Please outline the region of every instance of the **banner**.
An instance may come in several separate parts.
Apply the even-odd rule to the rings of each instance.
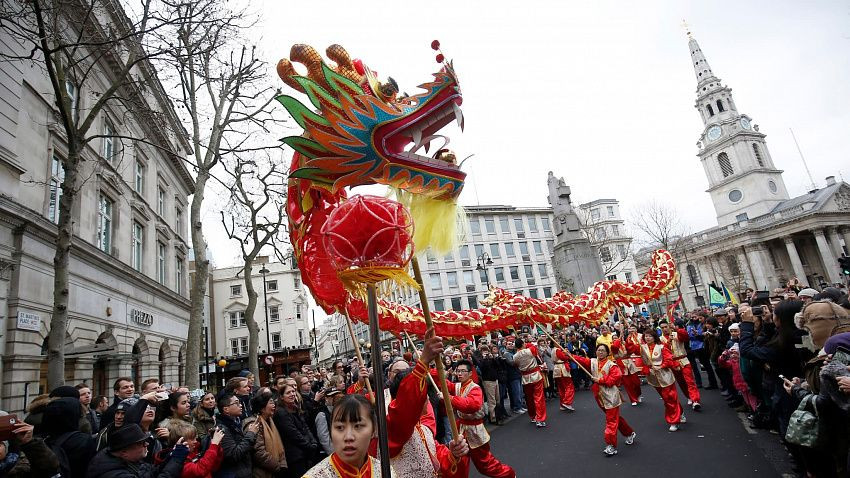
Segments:
[[[739,302],[734,294],[731,293],[725,285],[725,284],[721,283],[722,290],[724,295],[727,302],[731,302],[733,304],[738,306]]]
[[[709,286],[709,304],[711,308],[718,307],[723,307],[726,303],[724,295],[714,283],[710,283]]]

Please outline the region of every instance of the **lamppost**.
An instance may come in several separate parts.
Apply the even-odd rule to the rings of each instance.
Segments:
[[[476,270],[480,271],[484,271],[485,280],[487,287],[487,293],[489,294],[490,285],[489,276],[487,272],[487,266],[493,265],[493,262],[487,252],[483,252],[480,256],[477,257],[477,263]]]
[[[270,352],[272,349],[270,339],[269,321],[268,306],[267,289],[266,282],[266,274],[270,272],[264,264],[263,267],[259,272],[262,274],[263,280],[264,303],[265,319],[265,324],[267,339],[267,348]]]

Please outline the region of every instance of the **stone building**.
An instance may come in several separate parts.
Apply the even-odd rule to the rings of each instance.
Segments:
[[[693,308],[707,303],[707,284],[712,281],[724,284],[735,294],[749,287],[759,290],[773,289],[795,277],[802,282],[816,287],[825,283],[838,283],[846,279],[841,277],[837,259],[848,252],[850,241],[850,185],[827,176],[825,186],[790,199],[782,174],[768,149],[764,134],[750,116],[740,113],[732,96],[732,90],[714,75],[696,39],[689,37],[689,48],[697,82],[695,107],[704,123],[704,130],[698,142],[698,154],[708,180],[708,187],[717,215],[718,226],[684,237],[674,251],[682,276],[681,288],[686,308]]]
[[[68,383],[89,382],[95,393],[111,395],[112,383],[117,377],[130,376],[137,382],[155,377],[166,383],[180,382],[189,314],[187,283],[187,200],[193,181],[181,158],[189,147],[182,134],[159,134],[159,147],[118,138],[139,137],[152,130],[184,131],[150,65],[143,64],[136,73],[145,79],[148,89],[137,105],[149,114],[135,115],[140,122],[128,120],[118,106],[109,105],[94,126],[92,134],[101,135],[85,149],[81,175],[85,179],[72,212],[74,233],[70,262],[69,317],[67,333],[65,374]],[[53,264],[63,169],[60,161],[66,150],[63,128],[57,123],[53,90],[45,72],[28,61],[0,61],[0,118],[0,322],[0,355],[3,361],[0,394],[4,411],[21,412],[27,399],[46,391],[46,341],[53,304]],[[113,73],[99,64],[81,89],[72,83],[66,85],[77,109],[83,112],[98,100],[98,87]],[[23,47],[5,32],[0,34],[0,49],[16,52]],[[159,117],[159,124],[144,123]]]

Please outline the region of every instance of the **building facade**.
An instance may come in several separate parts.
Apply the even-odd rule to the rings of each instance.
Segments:
[[[301,281],[300,271],[289,263],[267,262],[268,257],[260,257],[254,264],[252,274],[252,284],[259,297],[254,317],[259,329],[259,341],[258,350],[260,354],[298,348],[309,348],[313,342],[311,337],[312,325],[308,316],[307,292]],[[212,269],[211,303],[212,333],[210,339],[212,349],[210,353],[217,357],[232,359],[248,355],[248,329],[245,315],[248,299],[241,266]],[[265,294],[263,269],[268,270],[265,274]],[[268,318],[268,327],[266,323],[266,311]]]
[[[758,290],[768,290],[781,286],[793,277],[813,287],[846,281],[840,274],[837,259],[847,253],[850,238],[850,185],[827,176],[825,186],[790,199],[782,175],[767,147],[765,136],[751,117],[739,112],[730,88],[714,75],[697,41],[689,36],[689,48],[697,82],[697,99],[695,105],[705,126],[698,143],[698,154],[708,181],[708,187],[717,215],[718,226],[681,238],[674,252],[682,275],[681,291],[687,308],[707,305],[708,282],[722,283],[736,295],[749,287]]]
[[[121,376],[131,376],[137,383],[150,377],[173,383],[180,381],[189,315],[187,280],[187,198],[194,182],[180,158],[189,147],[181,134],[166,134],[148,141],[159,142],[158,147],[118,137],[145,137],[145,131],[164,128],[162,123],[142,124],[109,105],[93,126],[92,135],[98,135],[83,152],[80,175],[83,180],[72,209],[74,238],[70,257],[69,302],[65,374],[68,383],[88,382],[96,393],[111,394],[112,381]],[[54,92],[45,71],[26,61],[0,61],[0,73],[4,90],[0,102],[3,120],[0,132],[0,218],[0,355],[2,359],[2,408],[11,412],[24,410],[26,400],[46,390],[46,342],[53,305],[54,258],[63,171],[61,161],[67,150],[64,131],[57,121]],[[139,99],[139,107],[157,115],[136,115],[136,119],[159,117],[169,131],[184,132],[157,78],[147,77],[148,93]],[[84,112],[98,100],[97,86],[112,80],[106,67],[92,69],[85,85],[66,84],[76,109]],[[0,41],[5,49],[19,50],[23,47],[4,32]],[[151,71],[148,64],[137,73],[144,76]]]

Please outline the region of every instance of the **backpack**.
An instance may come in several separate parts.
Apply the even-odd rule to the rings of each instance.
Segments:
[[[809,393],[800,403],[798,407],[791,415],[785,437],[786,441],[797,445],[809,448],[814,448],[818,446],[820,435],[819,419],[816,404],[814,403],[815,395]]]
[[[61,435],[49,443],[48,446],[58,459],[59,465],[59,473],[50,478],[71,478],[72,474],[70,464],[67,455],[62,447],[65,441],[76,432],[70,431],[72,432],[67,432]]]

